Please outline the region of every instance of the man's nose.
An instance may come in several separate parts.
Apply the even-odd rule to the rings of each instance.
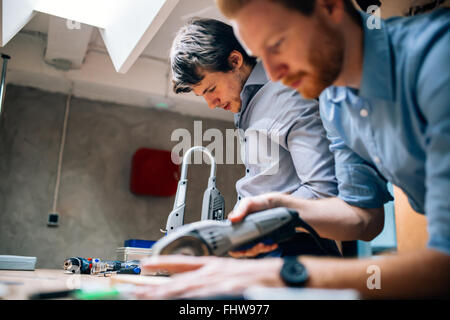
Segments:
[[[288,68],[286,64],[276,61],[273,59],[266,58],[265,60],[263,57],[263,65],[269,76],[271,81],[275,81],[273,82],[279,81],[284,78],[287,74],[288,72]]]
[[[206,96],[205,95],[205,99],[207,103],[209,108],[212,109],[213,109],[220,105],[220,99],[216,97]]]

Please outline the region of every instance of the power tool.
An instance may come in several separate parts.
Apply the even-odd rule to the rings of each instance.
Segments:
[[[201,220],[223,220],[225,212],[225,200],[216,186],[216,164],[214,158],[206,147],[198,146],[194,146],[185,153],[183,160],[180,181],[179,179],[176,195],[173,209],[171,213],[169,214],[166,226],[166,230],[161,230],[163,233],[170,234],[176,229],[184,224],[184,216],[186,203],[187,179],[187,163],[192,152],[197,151],[201,151],[208,155],[211,162],[211,170],[207,188],[204,193],[202,207]]]
[[[90,273],[92,266],[92,258],[87,258],[89,259],[78,257],[71,257],[66,259],[65,260],[63,266],[64,270],[67,272],[81,274],[90,274]]]
[[[137,270],[135,269],[139,267],[139,261],[129,261],[125,262],[121,261],[102,260],[95,258],[69,257],[64,262],[63,267],[66,272],[82,274],[89,274],[96,275],[102,273],[113,271],[117,271],[121,273],[133,273],[137,274]],[[140,268],[139,271],[140,274]]]
[[[171,255],[178,254],[196,256],[206,256],[210,255],[221,256],[226,255],[229,251],[242,250],[243,247],[249,247],[264,241],[270,240],[274,243],[278,243],[290,239],[296,232],[295,227],[301,227],[307,230],[311,235],[318,246],[324,253],[328,254],[326,247],[322,242],[323,241],[312,227],[300,218],[297,211],[282,207],[270,209],[251,214],[247,216],[239,223],[232,223],[228,220],[222,221],[207,220],[196,222],[179,227],[177,230],[156,242],[153,246],[153,255]]]

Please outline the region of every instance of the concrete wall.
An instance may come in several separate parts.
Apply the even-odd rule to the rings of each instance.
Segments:
[[[72,98],[63,162],[57,211],[60,215],[60,225],[54,229],[47,226],[48,214],[52,208],[60,144],[66,100],[66,95],[11,85],[7,87],[4,107],[0,124],[0,254],[37,256],[37,268],[61,268],[63,260],[70,256],[96,257],[113,260],[116,256],[116,248],[123,245],[123,241],[128,238],[157,239],[161,237],[160,229],[165,227],[167,217],[173,206],[174,197],[136,196],[129,191],[130,172],[132,155],[140,147],[170,150],[179,142],[170,141],[171,133],[178,128],[185,128],[193,132],[193,120],[202,120],[203,132],[209,128],[218,128],[223,132],[228,128],[233,128],[233,123],[225,121],[195,118],[166,111]],[[190,165],[188,173],[187,211],[185,221],[191,222],[200,219],[201,203],[209,174],[209,165]],[[224,165],[217,166],[217,186],[226,199],[226,212],[231,210],[236,199],[235,182],[245,173],[242,165]]]

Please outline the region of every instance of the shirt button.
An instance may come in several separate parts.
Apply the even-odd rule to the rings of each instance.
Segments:
[[[246,169],[246,172],[249,173],[249,169]]]
[[[360,116],[363,117],[367,117],[369,113],[368,110],[363,108],[363,109],[360,110]]]
[[[377,156],[375,156],[374,159],[375,163],[380,164],[381,163],[381,159]]]

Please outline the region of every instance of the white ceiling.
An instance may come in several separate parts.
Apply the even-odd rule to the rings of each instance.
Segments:
[[[178,29],[186,23],[186,21],[193,17],[206,17],[220,20],[225,22],[227,21],[218,10],[214,0],[181,0],[172,12],[157,34],[152,40],[144,51],[143,54],[160,58],[167,59],[172,41]]]
[[[227,22],[227,21],[219,11],[216,6],[214,0],[181,0],[163,24],[155,36],[147,46],[141,55],[167,60],[171,44],[178,29],[186,23],[190,18],[199,17],[211,18]],[[28,24],[22,30],[39,32],[47,35],[50,17],[46,14],[38,12]],[[103,41],[97,29],[92,34],[90,45],[99,48],[105,48]]]

